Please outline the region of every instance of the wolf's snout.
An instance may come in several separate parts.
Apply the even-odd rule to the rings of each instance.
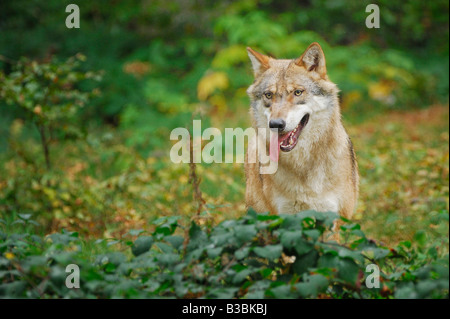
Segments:
[[[279,118],[275,119],[271,119],[269,122],[269,127],[272,129],[277,129],[278,131],[282,131],[284,130],[286,126],[286,122],[282,119]]]

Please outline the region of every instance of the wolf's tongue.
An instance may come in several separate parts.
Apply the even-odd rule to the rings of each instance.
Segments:
[[[275,162],[278,162],[279,158],[279,153],[281,144],[285,141],[292,136],[293,132],[291,132],[280,136],[281,135],[275,133],[271,133],[270,142],[270,159]]]
[[[279,157],[279,153],[281,140],[279,140],[278,136],[279,135],[275,133],[271,133],[270,144],[270,157],[271,161],[276,162],[278,162]]]

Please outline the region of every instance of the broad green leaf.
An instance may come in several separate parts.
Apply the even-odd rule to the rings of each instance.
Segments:
[[[233,277],[232,282],[234,284],[239,284],[246,279],[246,277],[253,273],[253,270],[251,269],[244,269],[240,271]]]
[[[244,247],[237,250],[235,252],[235,256],[237,260],[240,260],[245,258],[249,255],[250,249],[249,247]]]
[[[215,248],[210,248],[206,250],[207,252],[208,257],[210,258],[214,258],[218,257],[221,253],[223,249],[223,247],[217,247]]]
[[[318,274],[313,275],[307,275],[303,281],[294,285],[296,291],[299,296],[305,298],[309,297],[310,298],[316,298],[319,293],[324,292],[327,287],[329,283],[326,277]]]
[[[296,259],[293,265],[293,269],[295,273],[300,275],[306,272],[311,268],[315,268],[317,264],[317,261],[319,257],[317,251],[313,250],[310,250],[309,252],[298,257]]]
[[[273,294],[274,298],[279,299],[291,299],[295,298],[295,295],[292,290],[291,285],[287,284],[283,285],[281,285],[274,288],[269,289],[269,293]]]
[[[282,245],[267,245],[263,247],[255,247],[253,250],[258,256],[272,260],[278,259],[281,255],[283,249]]]
[[[150,236],[142,236],[137,238],[132,247],[132,253],[136,256],[138,256],[150,250],[151,247],[153,243],[153,238]]]
[[[239,225],[234,228],[235,236],[238,240],[241,243],[245,243],[249,242],[256,236],[257,232],[255,225]]]
[[[283,247],[290,249],[296,247],[300,242],[302,238],[302,232],[303,231],[299,230],[294,231],[286,230],[281,233],[280,240]]]
[[[184,241],[184,237],[180,236],[177,236],[173,235],[171,236],[167,236],[163,239],[168,242],[176,249],[180,249]]]

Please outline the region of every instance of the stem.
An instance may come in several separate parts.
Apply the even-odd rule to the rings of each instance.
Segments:
[[[46,165],[47,170],[51,170],[51,166],[49,154],[49,149],[48,144],[49,144],[46,136],[45,129],[44,125],[38,124],[38,127],[41,139],[41,143],[43,148]]]
[[[200,191],[200,186],[201,180],[197,174],[196,169],[196,163],[194,162],[193,147],[194,139],[191,135],[190,140],[190,159],[189,168],[190,166],[189,180],[193,187],[193,198],[197,203],[198,204],[196,217],[197,216],[199,216],[206,202],[203,198],[202,193],[201,189]]]

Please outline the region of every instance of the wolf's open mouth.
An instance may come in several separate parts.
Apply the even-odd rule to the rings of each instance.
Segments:
[[[287,152],[291,151],[296,145],[298,141],[298,138],[301,132],[308,122],[309,118],[309,114],[306,114],[301,120],[295,129],[291,131],[288,133],[281,135],[279,135],[279,146],[282,151]]]

